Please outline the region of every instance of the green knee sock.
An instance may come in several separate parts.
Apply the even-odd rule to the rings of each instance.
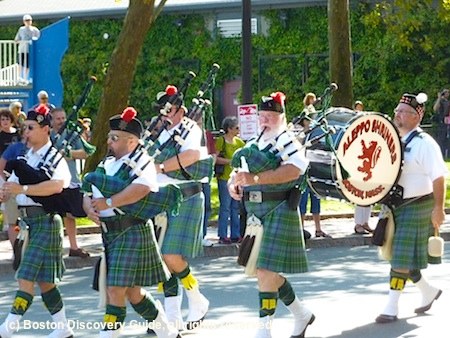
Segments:
[[[63,303],[61,295],[58,288],[55,286],[54,288],[49,291],[46,292],[41,294],[42,299],[46,307],[50,313],[52,315],[58,312],[62,309],[63,305]]]
[[[33,301],[33,295],[30,294],[20,290],[16,291],[16,296],[10,312],[13,314],[22,315],[28,310],[31,305]]]
[[[122,307],[116,306],[109,304],[107,304],[104,319],[105,326],[104,331],[121,329],[119,328],[123,325],[126,315],[126,307]]]
[[[287,306],[289,306],[295,299],[295,294],[292,287],[290,283],[289,283],[286,278],[285,281],[282,286],[278,289],[279,299]]]
[[[198,282],[196,278],[191,273],[189,265],[184,269],[184,270],[178,273],[173,273],[174,276],[179,278],[183,285],[186,290],[190,290],[198,286]]]
[[[174,276],[172,276],[169,280],[163,283],[163,288],[165,297],[170,297],[177,296],[178,294],[178,279]]]
[[[276,309],[277,304],[278,292],[259,292],[260,308],[259,313],[259,317],[261,317],[270,316],[274,314]]]
[[[158,311],[155,305],[155,302],[153,298],[150,294],[146,294],[142,300],[139,303],[135,304],[131,304],[134,310],[146,320],[149,322],[151,322],[157,317],[158,313]]]

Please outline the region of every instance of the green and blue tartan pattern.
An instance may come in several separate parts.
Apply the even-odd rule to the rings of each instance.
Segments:
[[[167,212],[171,214],[177,214],[182,198],[181,190],[177,186],[171,185],[167,185],[163,187],[160,187],[158,192],[151,192],[137,202],[132,204],[120,207],[121,210],[128,214],[140,219],[146,220],[153,217],[162,212]],[[83,178],[83,190],[86,189],[91,190],[91,185],[96,186],[102,193],[105,197],[109,197],[125,189],[131,182],[122,179],[116,175],[111,177],[100,170],[94,170],[96,171],[86,174]]]
[[[107,267],[107,285],[124,287],[145,286],[155,285],[160,282],[164,282],[170,278],[170,273],[162,259],[155,237],[152,222],[148,222],[134,225],[123,231],[114,231],[102,232],[102,237],[105,248]]]
[[[24,218],[25,223],[29,225],[29,241],[16,274],[16,278],[36,282],[44,282],[56,284],[61,280],[65,269],[63,259],[63,254],[62,229],[63,225],[61,217],[58,215],[43,214],[35,217],[28,217]]]
[[[245,205],[248,216],[253,214],[260,219],[263,226],[263,236],[259,256],[257,262],[257,268],[261,268],[280,273],[302,273],[308,271],[308,262],[306,252],[305,242],[303,236],[303,226],[300,220],[299,210],[291,210],[288,206],[287,201],[269,201],[261,203],[254,203],[246,200]],[[295,181],[277,185],[277,191],[287,191],[297,183]],[[245,188],[245,191],[268,191],[266,185],[251,186],[251,189]],[[276,191],[272,188],[270,191]]]
[[[175,216],[172,215],[168,215],[168,224],[161,250],[162,254],[176,254],[191,258],[195,257],[202,252],[203,223],[204,207],[204,196],[203,192],[199,192],[183,201],[180,207],[179,214]]]
[[[246,158],[250,173],[255,173],[255,174],[269,170],[272,170],[278,168],[280,164],[280,159],[270,151],[264,151],[260,150],[256,144],[251,144],[250,146],[241,148],[234,153],[231,163],[232,167],[237,168],[241,168],[241,158],[242,156]]]
[[[428,263],[439,263],[436,258],[428,256],[428,239],[434,232],[434,228],[431,222],[431,215],[434,203],[433,199],[429,199],[423,201],[415,202],[396,208],[393,212],[395,224],[395,231],[393,241],[391,265],[392,269],[407,269],[411,270],[418,269],[418,270],[426,268]]]

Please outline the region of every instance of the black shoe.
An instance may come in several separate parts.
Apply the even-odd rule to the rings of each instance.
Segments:
[[[425,306],[421,307],[415,309],[415,313],[419,314],[423,314],[424,313],[430,309],[434,301],[438,299],[442,293],[442,289],[441,291],[440,289],[434,298],[430,303]]]
[[[375,319],[376,323],[384,324],[391,323],[392,323],[398,320],[397,316],[388,315],[382,314],[381,314]]]

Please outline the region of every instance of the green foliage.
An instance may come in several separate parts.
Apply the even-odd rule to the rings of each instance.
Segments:
[[[354,98],[364,101],[367,110],[391,112],[402,93],[425,91],[430,98],[427,104],[427,111],[429,116],[437,92],[449,85],[450,63],[450,47],[448,36],[450,29],[450,1],[414,0],[379,1],[375,6],[363,1],[352,7],[350,12],[352,45],[354,55],[353,72]],[[188,15],[162,15],[158,17],[147,36],[138,62],[129,103],[137,108],[141,116],[148,118],[153,114],[151,104],[158,92],[164,90],[167,84],[180,85],[189,70],[196,72],[197,76],[186,96],[187,106],[205,78],[213,62],[221,65],[216,81],[216,90],[220,90],[225,82],[239,78],[241,73],[241,38],[222,38],[216,31],[210,32],[207,27],[214,26],[214,18],[193,13]],[[320,96],[329,83],[327,8],[321,7],[289,9],[283,12],[287,20],[282,19],[280,10],[269,10],[258,13],[267,23],[268,30],[266,35],[260,34],[252,37],[252,52],[253,72],[252,89],[255,103],[261,97],[279,89],[287,94],[288,120],[299,113],[302,108],[302,100],[305,93],[314,92]],[[105,72],[123,23],[123,19],[72,20],[70,24],[70,45],[62,65],[62,73],[64,81],[64,107],[71,107],[76,101],[89,75],[95,75],[99,80],[80,115],[94,117],[99,104]],[[1,26],[0,39],[12,39],[18,28],[14,26]],[[216,116],[221,116],[220,95],[215,95],[214,108]],[[34,22],[40,27],[44,27],[46,22]]]

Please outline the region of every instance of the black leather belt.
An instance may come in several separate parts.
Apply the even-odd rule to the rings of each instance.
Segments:
[[[181,186],[181,188],[180,189],[184,198],[188,198],[202,191],[202,187],[200,183],[196,184],[189,184],[185,186]]]
[[[106,227],[107,231],[122,231],[134,225],[143,223],[144,222],[140,219],[133,217],[123,217],[118,219],[112,220],[106,220],[102,222]]]
[[[289,195],[289,191],[270,192],[252,191],[245,191],[243,197],[245,202],[246,201],[247,201],[255,203],[261,203],[266,201],[287,200]]]
[[[429,194],[418,197],[414,197],[405,199],[403,199],[403,203],[418,202],[427,201],[425,200],[433,199],[433,194],[431,193]]]
[[[46,215],[47,213],[42,206],[18,206],[19,213],[22,218],[31,217],[35,217],[41,215]]]

